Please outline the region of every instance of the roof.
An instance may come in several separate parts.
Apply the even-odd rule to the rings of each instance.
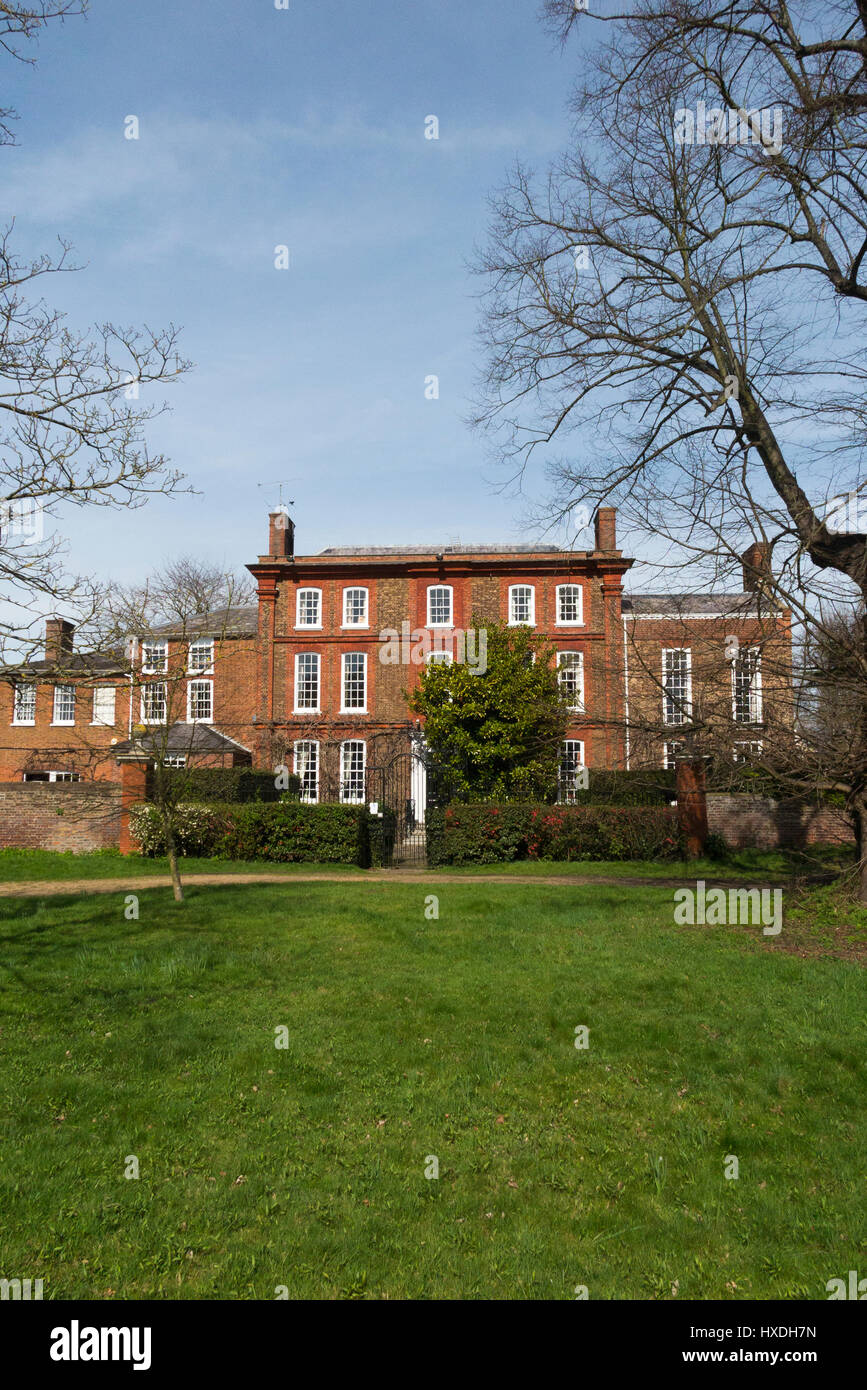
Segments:
[[[659,617],[708,618],[734,616],[751,616],[759,612],[760,598],[754,591],[735,593],[722,592],[714,593],[681,593],[623,594],[622,613],[635,617]],[[769,611],[775,611],[772,604]]]
[[[181,755],[192,753],[233,753],[239,749],[245,752],[252,751],[209,724],[195,723],[191,724],[179,721],[172,724],[166,729],[162,726],[149,730],[135,738],[115,745],[113,751],[120,758],[143,750],[150,753]]]
[[[428,545],[389,546],[360,546],[330,547],[318,552],[324,556],[382,556],[423,555],[428,556],[451,555],[532,554],[536,553],[545,554],[559,552],[562,547],[550,545],[546,547],[530,544],[452,545]]]
[[[191,615],[182,621],[168,623],[152,629],[153,633],[161,635],[187,637],[196,635],[221,638],[233,636],[255,635],[258,628],[258,605],[246,605],[230,606]]]
[[[35,677],[56,675],[85,677],[89,675],[96,676],[122,676],[128,673],[128,663],[117,655],[94,653],[68,653],[60,658],[50,660],[43,658],[0,666],[0,674],[11,675],[26,674]]]

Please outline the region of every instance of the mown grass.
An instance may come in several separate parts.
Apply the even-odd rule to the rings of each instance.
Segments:
[[[574,861],[564,862],[525,860],[502,864],[443,867],[436,871],[445,875],[501,875],[505,877],[546,877],[600,875],[612,877],[709,878],[758,878],[783,882],[793,877],[843,869],[853,860],[852,852],[826,847],[814,847],[804,852],[743,850],[730,852],[724,859],[703,858],[691,861]],[[136,854],[124,856],[114,850],[80,854],[39,850],[4,849],[0,851],[0,882],[20,882],[166,875],[169,871],[167,858],[150,858]],[[355,876],[367,872],[352,865],[325,863],[312,864],[185,857],[180,860],[181,876],[202,873],[339,872]]]
[[[0,1094],[2,1098],[0,1276],[44,1278],[46,1298],[272,1298],[282,1284],[293,1298],[573,1298],[579,1284],[595,1299],[825,1298],[827,1280],[867,1266],[864,1195],[865,972],[851,961],[793,956],[758,930],[674,927],[671,889],[442,883],[434,921],[430,885],[293,883],[190,888],[187,904],[174,904],[167,889],[141,892],[139,921],[125,921],[122,895],[0,902]],[[573,1046],[579,1024],[590,1028],[588,1050]],[[726,1155],[738,1157],[740,1176],[725,1180]],[[140,1179],[123,1177],[130,1154],[140,1161]],[[439,1160],[439,1179],[424,1178],[432,1155]],[[273,1045],[280,1025],[288,1028],[288,1048]]]
[[[116,849],[86,853],[60,852],[41,850],[2,849],[0,853],[0,882],[17,882],[134,877],[169,874],[169,863],[166,857],[148,857],[138,854],[122,855]],[[255,873],[344,872],[351,875],[365,872],[352,865],[328,863],[314,864],[183,857],[179,861],[182,876],[199,873]]]

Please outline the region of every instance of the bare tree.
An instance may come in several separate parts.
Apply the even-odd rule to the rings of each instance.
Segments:
[[[58,253],[24,257],[13,248],[11,224],[0,236],[0,578],[5,606],[0,614],[0,655],[32,653],[43,610],[61,607],[91,612],[99,596],[89,578],[62,573],[57,536],[47,534],[62,503],[84,506],[136,507],[154,493],[172,493],[181,486],[181,477],[162,454],[149,452],[144,426],[166,408],[164,403],[146,400],[153,388],[174,381],[191,366],[178,353],[178,329],[135,328],[104,323],[82,333],[44,300],[45,278],[75,270],[69,246],[61,240]],[[85,13],[84,0],[45,0],[29,5],[4,3],[0,8],[0,47],[22,59],[21,43],[32,40],[47,22]],[[12,142],[12,110],[0,111],[0,144]]]
[[[865,327],[867,222],[867,10],[853,0],[804,9],[806,19],[780,0],[643,0],[604,20],[599,45],[584,52],[589,72],[574,95],[575,138],[543,183],[519,166],[495,204],[490,242],[480,265],[489,278],[486,388],[477,418],[519,474],[536,448],[543,447],[554,480],[554,514],[574,503],[615,502],[637,533],[656,536],[660,563],[682,568],[685,555],[714,584],[731,576],[747,541],[760,536],[773,558],[768,597],[792,611],[801,644],[822,631],[830,607],[862,616],[867,587],[867,524],[839,526],[828,503],[840,494],[863,497],[860,473],[867,430]],[[867,674],[864,670],[845,775],[848,805],[860,834],[861,896],[867,902]],[[565,34],[591,20],[564,0],[552,0],[546,8]],[[579,440],[568,456],[555,456],[550,446],[571,436]]]

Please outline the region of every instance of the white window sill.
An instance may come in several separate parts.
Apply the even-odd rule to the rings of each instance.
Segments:
[[[531,620],[509,620],[507,625],[511,628],[525,627],[530,628],[535,628],[536,625],[535,620]]]
[[[340,631],[358,631],[356,632],[370,631],[370,627],[369,623],[359,624],[347,624],[345,623],[341,625]]]
[[[214,667],[208,668],[188,668],[187,675],[190,678],[195,679],[213,676],[214,672]]]
[[[304,632],[309,631],[321,631],[324,626],[320,623],[318,624],[296,624],[295,630]]]
[[[338,711],[340,715],[355,715],[368,714],[369,712],[366,706],[364,707],[342,708]]]
[[[188,717],[186,721],[187,725],[203,724],[208,725],[212,725],[214,721],[212,717],[207,718],[203,717],[195,718]]]
[[[62,720],[58,721],[52,720],[50,726],[51,727],[75,727],[75,719],[72,720]]]
[[[452,629],[453,625],[451,621],[447,622],[441,622],[439,623],[429,622],[425,625],[431,629],[445,630]]]
[[[96,727],[109,728],[113,729],[118,726],[113,722],[98,720],[92,720],[90,723],[90,727]]]
[[[586,626],[583,619],[578,619],[564,620],[558,619],[555,623],[555,627],[573,628]]]
[[[323,711],[319,708],[296,708],[293,709],[293,714],[298,715],[309,715],[313,714],[320,715]]]
[[[36,722],[35,719],[31,720],[16,720],[11,721],[11,727],[35,727]]]

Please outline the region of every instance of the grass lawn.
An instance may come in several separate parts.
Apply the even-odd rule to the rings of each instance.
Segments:
[[[139,921],[124,920],[122,895],[0,902],[0,1203],[0,1275],[45,1279],[45,1298],[271,1298],[282,1284],[293,1298],[573,1298],[579,1284],[595,1299],[825,1298],[827,1280],[867,1266],[864,1190],[865,975],[855,962],[790,954],[754,929],[674,927],[671,889],[545,887],[528,881],[505,885],[442,884],[437,921],[424,917],[428,885],[285,884],[190,889],[187,904],[175,905],[167,888],[141,892]],[[590,1027],[588,1050],[574,1047],[577,1025]],[[740,1176],[725,1180],[726,1155],[738,1157]],[[123,1177],[131,1154],[139,1159],[139,1180]],[[439,1159],[439,1179],[425,1179],[431,1155]],[[288,1029],[288,1047],[273,1045],[280,1025]]]
[[[852,852],[816,846],[805,853],[746,850],[732,852],[723,860],[700,859],[691,861],[531,861],[441,868],[435,871],[444,875],[494,875],[509,877],[542,877],[590,875],[682,878],[687,881],[699,878],[734,878],[788,881],[795,875],[815,874],[846,867],[854,860]],[[131,877],[169,874],[168,859],[132,855],[124,856],[112,850],[80,854],[39,850],[1,849],[0,854],[0,882],[24,882],[72,879]],[[342,872],[353,876],[367,872],[352,865],[327,863],[317,864],[244,861],[210,858],[182,858],[180,862],[182,876],[204,873]]]
[[[169,871],[168,859],[164,857],[150,858],[136,854],[123,856],[117,851],[101,851],[80,854],[39,850],[2,849],[0,853],[0,882],[15,882],[111,878],[167,875]],[[183,857],[179,860],[182,878],[189,874],[204,873],[344,872],[350,875],[360,875],[366,872],[352,865],[338,864],[310,864]]]

